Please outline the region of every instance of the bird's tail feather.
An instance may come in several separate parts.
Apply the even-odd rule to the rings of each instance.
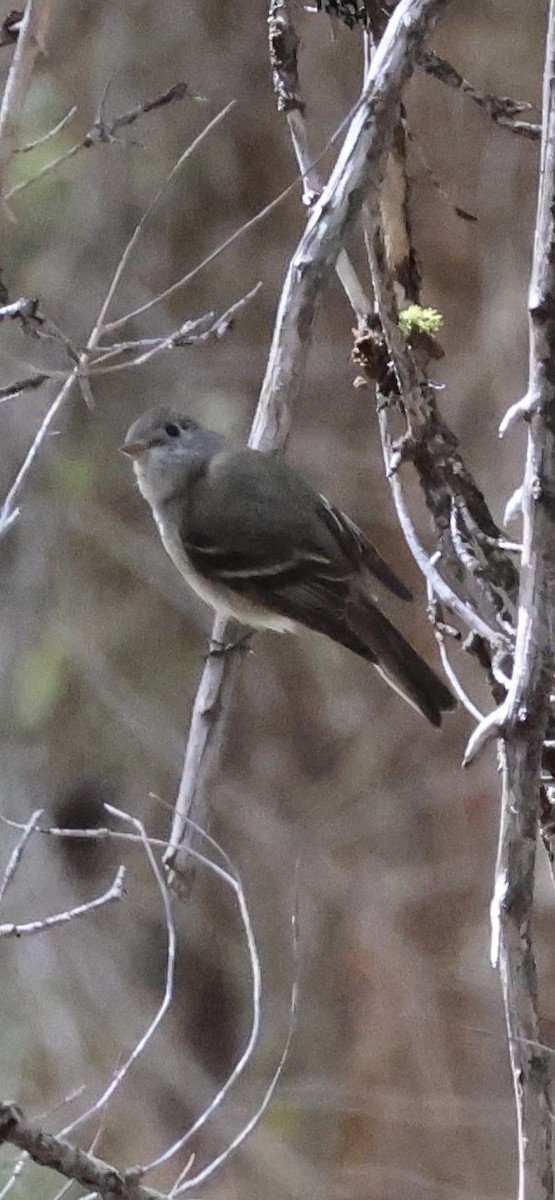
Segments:
[[[348,625],[360,646],[355,651],[371,660],[388,683],[433,724],[437,726],[441,724],[442,712],[456,707],[456,701],[449,689],[377,607],[363,595],[355,595],[347,607],[346,616]]]

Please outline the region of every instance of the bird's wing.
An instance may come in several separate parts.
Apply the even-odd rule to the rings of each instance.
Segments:
[[[345,536],[339,537],[337,519],[332,519],[320,497],[278,457],[249,450],[226,450],[214,458],[205,474],[195,481],[180,532],[183,544],[194,567],[213,582],[246,594],[263,604],[280,592],[296,593],[305,605],[313,594],[314,603],[342,603],[348,593],[348,582],[357,566],[348,551]]]
[[[413,597],[410,591],[354,522],[344,513],[329,503],[325,497],[320,496],[322,518],[333,532],[349,558],[354,562],[358,558],[360,566],[364,567],[383,585],[391,592],[403,600],[411,601]]]
[[[408,600],[409,592],[353,522],[316,492],[277,455],[268,455],[247,449],[225,450],[213,459],[206,473],[195,482],[181,530],[182,541],[194,567],[211,581],[249,596],[253,601],[313,627],[320,627],[322,614],[342,616],[350,592],[351,580],[365,569],[396,594]]]

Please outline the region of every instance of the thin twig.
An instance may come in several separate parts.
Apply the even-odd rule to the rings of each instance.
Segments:
[[[13,879],[22,858],[25,848],[33,833],[37,829],[38,823],[44,811],[43,809],[37,809],[32,814],[29,820],[22,828],[22,834],[12,853],[8,862],[0,888],[0,900],[1,902],[9,886]]]
[[[88,373],[90,357],[97,348],[104,331],[104,320],[132,251],[138,240],[151,213],[181,166],[202,143],[205,137],[224,117],[233,106],[233,101],[216,116],[187,148],[167,176],[163,184],[138,222],[117,265],[98,315],[90,334],[85,349],[79,356],[77,364],[66,378],[60,390],[48,410],[34,438],[32,443],[0,510],[0,539],[11,527],[19,514],[19,509],[14,506],[14,502],[55,419],[67,400],[75,383],[79,383]],[[16,302],[21,306],[29,300]],[[19,315],[20,310],[15,314],[10,312],[5,315]]]
[[[90,901],[66,911],[25,923],[10,923],[0,924],[0,938],[7,937],[13,937],[18,938],[45,932],[83,916],[86,916],[109,903],[121,900],[124,894],[124,886],[126,871],[125,867],[120,866],[113,882],[108,890],[100,896]]]
[[[127,323],[162,303],[184,288],[228,249],[247,233],[251,231],[282,203],[298,186],[303,176],[296,175],[294,179],[271,201],[263,207],[221,243],[193,268],[156,296],[121,317],[106,324],[104,328],[105,335],[123,327]],[[348,125],[353,113],[349,113],[339,124],[311,165],[311,170],[334,144]]]
[[[139,220],[125,248],[115,271],[97,320],[95,327],[98,331],[95,341],[95,346],[105,330],[105,321],[107,313],[126,267],[138,241],[150,217],[172,181],[183,165],[202,144],[207,136],[222,122],[235,106],[236,101],[230,101],[204,128],[201,132],[186,149],[177,161]]]
[[[540,140],[542,126],[538,123],[519,120],[521,113],[532,110],[534,106],[530,103],[479,91],[472,85],[448,62],[432,51],[426,49],[418,55],[418,65],[422,70],[438,79],[444,84],[469,96],[475,104],[487,113],[491,120],[497,124],[531,140]]]
[[[494,645],[501,645],[504,639],[501,632],[488,625],[476,611],[449,586],[437,569],[432,558],[427,553],[419,539],[406,503],[400,472],[391,470],[392,447],[387,412],[383,407],[378,415],[386,473],[391,489],[396,511],[407,545],[411,552],[415,561],[436,595],[446,606],[462,620],[467,627]]]
[[[202,1170],[181,1184],[179,1179],[169,1195],[172,1199],[184,1194],[203,1183],[215,1173],[244,1142],[261,1120],[272,1099],[288,1058],[297,1023],[298,997],[299,993],[298,916],[296,905],[292,917],[293,949],[293,982],[292,982],[287,1033],[280,1057],[260,1104],[251,1117],[223,1151],[218,1155]]]
[[[175,971],[176,937],[171,900],[168,894],[163,877],[150,844],[143,824],[140,820],[113,806],[106,804],[105,809],[108,814],[136,829],[140,836],[147,859],[159,891],[164,912],[166,933],[166,976],[163,996],[157,1011],[127,1057],[114,1073],[112,1079],[99,1098],[92,1106],[63,1129],[59,1134],[59,1138],[65,1138],[92,1116],[102,1111],[126,1077],[131,1067],[143,1052],[166,1015],[172,1003]]]
[[[22,154],[27,153],[44,144],[53,138],[67,126],[73,119],[77,112],[77,106],[74,104],[55,126],[39,137],[23,146],[16,148],[16,153]]]
[[[18,133],[22,119],[24,106],[32,75],[37,53],[44,49],[44,43],[53,0],[27,0],[27,1],[5,87],[0,110],[0,195],[4,194],[6,174],[8,167],[15,152]]]
[[[208,314],[212,319],[208,327],[197,333],[193,330],[207,320],[206,315],[196,321],[187,321],[167,336],[120,344],[105,351],[100,347],[99,357],[92,361],[88,374],[90,378],[122,371],[135,367],[142,366],[163,352],[172,349],[219,340],[228,332],[238,314],[259,292],[263,283],[259,281],[253,288],[217,317],[214,313]],[[125,362],[108,366],[101,365],[110,357],[142,346],[146,347],[142,353]]]
[[[185,1147],[223,1103],[230,1090],[244,1072],[252,1057],[259,1038],[261,1019],[261,999],[262,983],[259,957],[249,912],[241,879],[235,870],[231,861],[221,846],[209,835],[202,831],[202,842],[216,849],[227,866],[227,881],[234,893],[239,910],[247,947],[251,977],[251,1026],[245,1047],[224,1083],[207,1107],[199,1116],[188,1130],[160,1155],[150,1163],[141,1167],[142,1175],[168,1161]],[[206,862],[205,856],[194,852],[197,861]],[[209,861],[208,865],[214,870],[220,870],[217,865]],[[199,1182],[197,1177],[188,1183]],[[199,834],[199,826],[195,831]]]
[[[32,176],[15,185],[5,193],[5,200],[9,200],[37,182],[82,151],[103,143],[114,142],[117,131],[131,125],[142,115],[153,111],[175,100],[179,100],[191,95],[186,84],[181,81],[162,94],[137,106],[132,110],[108,120],[104,116],[102,103],[94,125],[81,140],[47,163]],[[67,116],[52,130],[37,141],[22,148],[22,151],[30,150],[52,137],[75,115],[76,110],[74,107]],[[204,100],[204,97],[191,96],[197,100]]]
[[[463,687],[451,662],[447,648],[447,639],[445,635],[445,627],[441,605],[437,598],[430,580],[426,579],[428,610],[433,626],[435,636],[444,670],[456,696],[473,718],[478,721],[482,720],[483,715],[470,698]],[[451,640],[456,632],[451,631]],[[440,557],[438,553],[435,557]]]
[[[42,421],[24,460],[5,498],[0,511],[0,538],[5,534],[17,518],[19,514],[19,508],[14,507],[14,501],[33,464],[54,420],[70,394],[77,377],[78,371],[77,366],[67,378],[60,391],[51,405]]]
[[[26,391],[35,390],[45,382],[47,382],[51,376],[49,374],[39,373],[39,374],[15,381],[11,385],[6,385],[0,388],[0,403],[13,399]]]
[[[290,0],[270,0],[269,13],[269,39],[274,88],[278,109],[285,112],[295,155],[303,179],[303,201],[307,208],[311,208],[321,194],[322,184],[317,169],[315,159],[310,149],[304,113],[305,105],[302,97],[297,65],[298,39],[292,17]],[[346,251],[341,249],[336,259],[335,270],[358,321],[363,321],[371,311],[372,305]]]

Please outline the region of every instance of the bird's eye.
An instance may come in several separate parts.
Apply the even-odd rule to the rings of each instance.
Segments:
[[[180,433],[180,429],[178,425],[174,423],[167,423],[164,428],[167,435],[172,438],[179,437]]]

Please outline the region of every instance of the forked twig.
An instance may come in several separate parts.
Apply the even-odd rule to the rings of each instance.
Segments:
[[[28,922],[17,922],[0,924],[0,938],[9,937],[19,938],[44,932],[70,922],[82,916],[86,916],[111,902],[123,899],[126,871],[124,867],[120,866],[110,887],[99,897],[66,911],[55,914]]]

